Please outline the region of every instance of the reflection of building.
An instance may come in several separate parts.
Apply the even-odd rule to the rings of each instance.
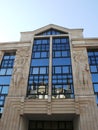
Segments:
[[[71,29],[65,28],[55,25],[50,24],[50,25],[41,28],[34,31],[26,32],[21,32],[21,40],[18,42],[0,43],[0,106],[0,130],[37,130],[97,130],[98,128],[98,65],[98,38],[89,39],[83,38],[82,33],[83,29]]]

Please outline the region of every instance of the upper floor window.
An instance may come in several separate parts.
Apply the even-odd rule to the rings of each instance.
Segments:
[[[57,35],[64,34],[68,34],[68,33],[54,29],[52,29],[52,28],[48,30],[40,33],[36,35]]]
[[[53,56],[52,59],[52,92],[53,98],[73,98],[73,80],[72,75],[71,60],[70,51],[69,38],[67,37],[63,37],[59,38],[53,38],[52,49],[53,49],[52,52],[53,53],[52,56]]]
[[[88,50],[88,59],[90,67],[91,74],[92,76],[92,80],[95,96],[96,94],[96,101],[98,105],[98,50]]]
[[[49,67],[49,39],[43,38],[45,39],[34,39],[34,42],[32,50],[32,54],[31,61],[30,70],[28,84],[28,93],[29,97],[31,94],[33,98],[47,98],[48,96],[48,75],[49,71],[48,73]]]
[[[15,52],[11,52],[9,53],[5,53],[3,58],[2,61],[2,62],[0,66],[0,113],[2,113],[3,109],[6,96],[7,96],[10,84],[11,77],[14,63],[15,56]]]

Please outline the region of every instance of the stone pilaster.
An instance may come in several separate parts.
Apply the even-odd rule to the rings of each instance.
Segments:
[[[93,90],[93,86],[92,85],[90,71],[88,63],[88,60],[86,48],[74,48],[72,52],[73,67],[73,71],[74,85],[74,89],[75,95],[92,95],[94,94]]]
[[[31,47],[21,47],[23,48],[19,48],[16,53],[16,56],[14,65],[12,77],[11,84],[9,91],[8,97],[9,96],[24,96],[26,95],[27,87],[28,77],[29,71],[30,61]]]

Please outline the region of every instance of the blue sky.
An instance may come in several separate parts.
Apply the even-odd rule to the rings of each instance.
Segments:
[[[0,0],[0,42],[19,41],[20,39],[20,32],[27,31],[31,31],[44,26],[48,24],[54,24],[62,26],[68,28],[83,28],[84,30],[84,37],[98,37],[98,0]]]

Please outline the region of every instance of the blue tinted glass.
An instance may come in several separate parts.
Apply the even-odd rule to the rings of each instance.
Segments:
[[[15,55],[11,55],[10,58],[11,59],[15,59]]]
[[[40,52],[35,52],[35,58],[40,58]]]
[[[55,73],[61,73],[61,67],[55,67]]]
[[[66,43],[67,39],[66,41],[66,38],[61,38],[61,43]]]
[[[63,73],[69,73],[69,70],[67,66],[64,66],[63,69]]]
[[[40,68],[33,68],[33,74],[38,74],[39,72],[38,73],[39,69]]]
[[[70,65],[70,58],[54,58],[53,61],[53,65]]]
[[[98,105],[98,93],[96,96],[96,102]]]
[[[93,82],[98,82],[98,73],[96,74],[92,74],[92,78]]]
[[[3,105],[3,101],[0,101],[0,105]]]
[[[9,67],[7,70],[7,73],[5,74],[10,75],[12,74],[12,68],[10,69]]]
[[[38,39],[36,40],[35,41],[36,44],[41,44],[41,39]]]
[[[96,66],[90,66],[91,72],[97,72],[97,70]]]
[[[4,55],[4,59],[9,59],[10,56]]]
[[[3,111],[3,107],[0,107],[0,113],[4,112]]]
[[[68,56],[67,51],[62,51],[62,56],[67,56],[67,54]]]
[[[48,40],[47,39],[43,39],[42,42],[42,44],[47,44],[48,42]]]
[[[98,56],[98,51],[96,51],[95,54],[95,56]]]
[[[55,57],[61,57],[61,52],[60,51],[56,51],[55,53]]]
[[[50,35],[51,33],[51,31],[47,31],[47,35]]]
[[[6,69],[1,69],[0,71],[0,75],[5,75],[6,71]]]
[[[94,84],[94,91],[97,92],[98,92],[98,84]]]
[[[93,56],[95,54],[92,52],[88,52],[88,56]]]
[[[10,80],[11,76],[4,76],[0,77],[0,84],[8,84],[6,85],[10,84]]]
[[[41,52],[41,57],[43,58],[47,57],[47,52]]]
[[[8,92],[8,88],[9,90],[8,86],[3,86],[2,93],[3,94],[7,94]]]
[[[48,59],[33,59],[32,62],[32,66],[48,66]]]
[[[40,70],[40,74],[46,74],[46,67],[41,67]]]
[[[60,43],[60,39],[59,38],[55,38],[57,39],[54,39],[55,44],[56,43]]]

